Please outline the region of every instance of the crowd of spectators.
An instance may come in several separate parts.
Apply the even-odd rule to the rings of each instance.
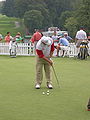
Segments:
[[[13,37],[10,32],[7,32],[5,36],[5,38],[1,33],[0,36],[0,41],[3,42],[10,43],[10,40],[12,40],[12,38],[15,38],[17,43],[22,42],[23,42],[23,39],[20,32],[16,32],[18,33]]]
[[[79,32],[78,30],[74,39],[73,38],[69,36],[67,31],[65,32],[62,33],[64,34],[58,34],[58,33],[55,29],[53,32],[52,36],[47,36],[51,38],[52,38],[52,39],[54,43],[54,48],[57,50],[56,55],[57,56],[59,57],[59,49],[60,50],[62,50],[62,55],[60,55],[60,56],[64,56],[65,55],[65,51],[66,51],[69,45],[69,42],[70,44],[73,40],[75,43],[77,48],[79,47],[82,40],[85,40],[90,41],[90,34],[89,32],[88,37],[83,27],[80,27],[80,28]],[[24,38],[22,37],[20,32],[16,32],[18,33],[13,37],[12,36],[10,32],[7,32],[5,37],[2,36],[2,34],[0,34],[0,40],[2,43],[2,40],[7,43],[11,43],[9,42],[14,38],[15,39],[17,43],[22,43],[24,42]],[[32,43],[32,45],[33,43],[36,50],[36,45],[39,40],[43,37],[43,34],[37,29],[35,29],[34,33],[30,39],[28,41]]]

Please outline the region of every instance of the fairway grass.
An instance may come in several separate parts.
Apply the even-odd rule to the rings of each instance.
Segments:
[[[38,90],[34,88],[35,80],[35,57],[23,57],[17,56],[17,58],[11,58],[8,56],[0,56],[0,120],[90,120],[90,111],[87,111],[86,108],[87,103],[90,96],[90,57],[86,60],[80,60],[73,58],[53,58],[54,63],[54,67],[60,84],[60,88],[58,88],[57,82],[54,75],[52,70],[52,78],[54,89],[50,90],[49,89],[50,93],[48,96],[46,93],[48,89],[46,87],[46,83],[45,76],[44,74],[44,79],[40,90],[39,88]],[[45,95],[41,94],[45,91]]]

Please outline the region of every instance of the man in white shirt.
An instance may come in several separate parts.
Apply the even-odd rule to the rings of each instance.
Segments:
[[[80,58],[80,43],[81,45],[82,41],[86,41],[87,42],[88,41],[86,32],[84,31],[84,27],[80,27],[80,29],[81,30],[77,31],[75,39],[76,41],[75,40],[77,49],[78,56],[76,57]]]
[[[75,40],[76,44],[76,47],[79,48],[80,47],[80,43],[84,40],[87,40],[87,36],[86,31],[85,33],[83,26],[82,28],[81,26],[79,31],[77,31],[75,39],[76,41]]]

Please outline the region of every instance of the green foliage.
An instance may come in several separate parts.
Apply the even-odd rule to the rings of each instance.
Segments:
[[[47,28],[51,26],[59,26],[59,21],[58,17],[60,17],[62,12],[66,11],[66,10],[70,11],[68,10],[72,10],[71,3],[70,5],[71,1],[70,3],[71,0],[48,0],[50,1],[46,0],[32,0],[34,1],[30,0],[7,0],[7,2],[5,2],[3,10],[5,15],[6,14],[7,16],[14,15],[12,16],[23,18],[25,13],[28,11],[32,10],[36,10],[41,11],[42,14],[44,18],[43,21],[42,28]],[[10,12],[9,10],[8,8],[10,8]]]
[[[77,10],[81,5],[83,1],[84,0],[71,0],[70,3],[71,1],[71,5],[74,10]]]
[[[14,6],[15,2],[14,4],[15,0],[6,0],[3,5],[2,14],[4,14],[10,17],[14,17],[14,13],[15,11]]]
[[[24,22],[26,26],[29,30],[31,32],[33,32],[35,28],[41,29],[40,28],[42,27],[43,21],[43,17],[40,11],[36,10],[29,10],[31,11],[27,11],[24,16]]]
[[[78,23],[76,19],[77,18],[71,17],[70,17],[64,22],[67,23],[63,26],[67,29],[67,32],[68,30],[70,34],[74,39],[75,37],[75,35],[77,31]]]
[[[81,4],[77,10],[75,10],[75,11],[72,15],[72,17],[68,18],[67,19],[65,23],[65,27],[69,30],[72,35],[74,36],[75,33],[74,32],[78,30],[80,27],[80,26],[84,26],[85,29],[87,33],[90,32],[90,0],[83,0],[82,4]]]
[[[2,12],[3,2],[0,2],[0,14]]]
[[[59,18],[59,27],[60,29],[64,29],[65,27],[64,26],[66,19],[67,19],[71,16],[71,12],[69,11],[65,11],[64,13],[63,11]]]
[[[40,11],[43,16],[43,21],[42,28],[48,27],[47,28],[49,27],[51,23],[50,22],[50,15],[48,9],[46,8],[46,4],[38,4],[40,3],[37,4],[33,3],[29,5],[29,9],[32,10],[36,10]]]
[[[81,6],[76,12],[76,17],[78,21],[79,25],[80,26],[84,26],[87,32],[89,32],[90,30],[90,0],[83,0],[83,4]]]
[[[29,0],[15,0],[15,5],[14,3],[15,11],[15,16],[21,18],[23,18],[24,15],[27,10],[28,12]]]
[[[86,28],[87,32],[90,30],[90,21],[89,23],[90,17],[90,0],[6,0],[6,2],[4,2],[2,12],[4,14],[11,17],[12,16],[14,17],[25,18],[26,15],[25,15],[28,11],[35,10],[40,11],[43,18],[43,20],[40,20],[44,23],[42,24],[40,21],[41,25],[39,25],[39,28],[45,29],[45,30],[49,27],[53,26],[55,27],[59,27],[62,29],[60,30],[65,29],[65,26],[68,26],[70,28],[69,26],[69,21],[68,23],[65,21],[68,21],[69,17],[72,17],[77,20],[74,21],[77,21],[77,28],[73,26],[75,30],[75,28],[77,29],[82,25]],[[25,23],[26,27],[27,27],[30,29],[35,27],[37,27],[33,25],[34,27],[29,28],[29,26],[26,25],[26,22]],[[38,24],[40,19],[37,19],[38,22]],[[73,10],[75,14],[72,14]],[[67,29],[70,31],[72,30]],[[73,23],[73,21],[70,22]],[[33,31],[33,30],[34,29],[30,30]],[[25,21],[26,21],[27,20],[23,20]],[[37,18],[37,14],[36,17]],[[67,23],[68,25],[66,25]]]

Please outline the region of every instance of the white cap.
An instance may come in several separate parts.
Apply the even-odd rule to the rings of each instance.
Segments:
[[[65,31],[64,35],[68,35],[67,31],[66,33]]]
[[[47,45],[51,45],[52,43],[51,39],[52,40],[50,37],[43,36],[41,39],[41,42],[45,43]]]

